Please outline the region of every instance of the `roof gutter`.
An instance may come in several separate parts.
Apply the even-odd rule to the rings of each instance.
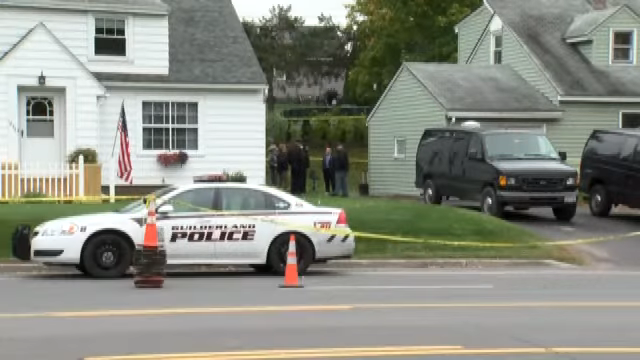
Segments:
[[[264,84],[199,84],[177,83],[164,83],[142,82],[127,82],[105,81],[101,82],[107,87],[145,88],[179,89],[191,89],[214,90],[261,90],[268,89],[268,85]]]
[[[592,96],[558,96],[558,102],[571,102],[594,103],[640,103],[640,97],[614,97]]]
[[[489,112],[467,111],[450,111],[446,113],[449,117],[460,118],[492,119],[558,119],[562,117],[563,113],[562,111],[534,112]]]

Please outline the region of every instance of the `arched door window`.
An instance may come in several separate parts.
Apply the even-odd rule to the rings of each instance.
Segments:
[[[54,103],[52,98],[48,97],[28,96],[26,103],[26,133],[27,137],[36,138],[54,138]]]

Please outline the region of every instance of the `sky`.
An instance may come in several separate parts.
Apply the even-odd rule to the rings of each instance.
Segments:
[[[346,23],[346,10],[343,5],[353,3],[353,0],[282,0],[282,2],[271,0],[232,0],[238,14],[241,20],[244,18],[257,19],[263,16],[267,16],[270,8],[279,4],[283,6],[291,5],[293,15],[300,16],[305,19],[305,24],[312,25],[317,23],[317,17],[322,13],[332,16],[335,23],[342,24]]]

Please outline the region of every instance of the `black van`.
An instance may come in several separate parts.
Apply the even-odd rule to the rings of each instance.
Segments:
[[[608,216],[613,206],[623,205],[632,208],[640,208],[640,130],[593,130],[585,145],[580,166],[580,174],[581,178],[580,191],[588,196],[591,213],[595,216],[602,217]]]
[[[512,207],[517,210],[526,210],[532,207],[550,207],[558,221],[569,221],[575,216],[577,205],[578,171],[566,164],[566,153],[557,153],[545,135],[519,130],[502,130],[459,127],[450,127],[425,129],[417,149],[415,186],[421,189],[424,202],[430,204],[440,204],[444,197],[478,201],[483,212],[494,216],[501,217],[506,207]]]

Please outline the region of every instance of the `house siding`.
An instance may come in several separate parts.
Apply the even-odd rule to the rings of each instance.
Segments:
[[[157,74],[167,74],[169,65],[168,16],[148,16],[138,15],[132,16],[132,25],[126,30],[133,30],[132,36],[127,39],[130,43],[131,59],[127,61],[112,60],[108,61],[98,61],[91,57],[92,44],[93,38],[90,33],[93,26],[92,15],[85,12],[59,11],[31,9],[25,9],[3,8],[0,12],[0,57],[24,36],[26,32],[42,21],[70,51],[93,72],[128,73]],[[36,64],[37,60],[31,60],[31,64]]]
[[[0,162],[9,158],[8,151],[9,146],[12,146],[15,141],[15,134],[11,134],[14,136],[9,137],[9,135],[12,131],[12,123],[15,127],[16,117],[10,117],[8,113],[8,105],[6,100],[8,96],[7,82],[7,78],[0,69],[0,139],[3,139],[0,142]]]
[[[368,125],[369,139],[369,178],[370,194],[375,195],[407,195],[412,196],[419,195],[419,189],[415,188],[414,182],[415,176],[415,156],[419,140],[425,128],[432,126],[442,126],[446,124],[444,110],[418,80],[411,73],[408,69],[403,68],[401,72],[371,118]],[[394,159],[394,137],[406,137],[406,159]]]
[[[468,60],[483,32],[491,18],[491,11],[485,6],[481,6],[472,13],[458,25],[458,63],[463,64]]]
[[[100,107],[100,141],[98,151],[100,161],[104,164],[102,184],[109,184],[109,162],[115,138],[120,108],[123,100],[128,121],[133,172],[133,185],[150,185],[191,183],[193,176],[215,173],[243,171],[251,184],[265,184],[266,137],[265,130],[266,109],[261,91],[242,92],[202,91],[129,90],[120,88],[109,88],[110,96]],[[182,167],[178,166],[163,167],[156,160],[158,152],[142,151],[142,101],[198,101],[198,131],[198,151],[186,151],[189,155],[189,161]],[[116,185],[124,185],[122,181],[116,178]]]
[[[32,91],[37,85],[37,79],[41,72],[47,77],[47,84],[43,90],[64,88],[64,130],[62,151],[67,154],[79,147],[96,147],[99,135],[97,104],[97,97],[103,93],[101,86],[89,72],[62,47],[55,40],[45,28],[38,27],[17,47],[6,57],[0,63],[0,78],[4,78],[0,86],[0,113],[7,118],[2,127],[9,136],[9,141],[0,142],[5,158],[18,159],[20,145],[15,130],[8,132],[6,124],[10,123],[24,129],[18,106],[19,100],[17,95],[19,90],[25,87]]]
[[[553,102],[557,104],[557,99],[558,93],[542,71],[528,54],[528,52],[518,40],[513,32],[505,25],[503,28],[503,48],[502,63],[510,66],[524,78],[528,82],[540,91]],[[491,64],[491,34],[488,32],[484,34],[479,47],[470,62],[473,64]]]
[[[593,51],[594,47],[592,41],[588,41],[590,42],[586,42],[580,43],[575,45],[577,48],[582,54],[584,56],[590,61],[593,61]]]
[[[570,164],[575,165],[579,164],[583,148],[588,137],[593,129],[615,129],[619,128],[619,121],[620,111],[640,111],[640,104],[606,104],[600,103],[596,104],[588,103],[561,103],[562,107],[565,112],[562,121],[556,122],[551,122],[547,124],[547,135],[558,151],[566,151],[568,156],[568,160]]]
[[[601,24],[593,33],[592,37],[594,41],[594,47],[592,60],[595,65],[609,65],[611,40],[611,29],[623,29],[625,30],[634,29],[638,32],[636,36],[640,35],[640,22],[637,17],[632,14],[627,10],[623,9]],[[637,59],[639,51],[638,50],[638,41],[636,38],[636,51],[635,58]],[[640,65],[636,60],[636,66]]]

